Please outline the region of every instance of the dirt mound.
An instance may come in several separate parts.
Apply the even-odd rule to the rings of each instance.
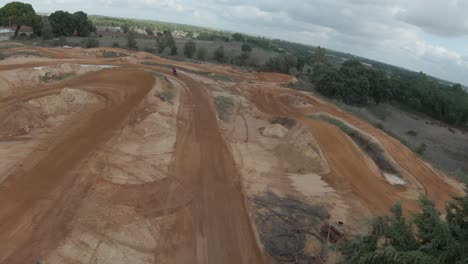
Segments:
[[[261,132],[263,136],[268,137],[284,138],[288,132],[288,129],[285,127],[279,124],[273,124],[265,127]]]
[[[4,138],[17,136],[29,134],[31,130],[35,128],[44,127],[46,123],[44,117],[35,108],[30,105],[22,103],[19,103],[2,110],[2,114],[0,117],[0,137]]]
[[[319,146],[311,133],[306,129],[302,127],[296,127],[291,129],[283,142],[275,150],[281,159],[285,164],[286,171],[289,173],[308,173],[325,174],[329,172],[327,161],[323,155]]]
[[[80,106],[95,103],[98,101],[97,97],[93,94],[82,90],[76,89],[65,88],[58,94],[51,95],[29,100],[27,103],[31,106],[39,108],[44,115],[49,116],[61,115],[66,114],[73,110],[78,106]]]

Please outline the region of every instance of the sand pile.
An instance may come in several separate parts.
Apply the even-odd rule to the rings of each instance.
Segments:
[[[267,137],[284,138],[288,132],[288,129],[280,124],[271,124],[262,129],[261,133],[262,133],[263,136]]]
[[[0,119],[0,137],[11,137],[24,135],[29,134],[31,130],[35,128],[44,127],[46,123],[44,117],[35,108],[30,105],[22,103],[18,103],[3,110]]]
[[[65,88],[58,94],[51,95],[29,100],[27,103],[32,106],[40,109],[43,114],[49,116],[59,115],[66,114],[72,110],[75,106],[85,105],[89,104],[96,103],[98,100],[94,94],[78,89]]]

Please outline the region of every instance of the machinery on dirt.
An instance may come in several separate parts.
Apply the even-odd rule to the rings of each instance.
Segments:
[[[173,66],[172,71],[173,75],[176,76],[178,75],[177,72],[176,68],[174,67]]]

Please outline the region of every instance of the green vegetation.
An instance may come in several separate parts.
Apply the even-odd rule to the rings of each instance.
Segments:
[[[454,173],[456,178],[457,178],[463,183],[466,185],[468,185],[468,172],[461,170],[458,171]]]
[[[427,145],[425,143],[421,143],[415,150],[416,153],[420,155],[423,155],[425,152],[427,148]]]
[[[74,75],[74,73],[72,73],[54,74],[50,72],[48,72],[43,76],[41,76],[39,77],[40,81],[44,82],[57,81],[65,79]]]
[[[144,29],[148,28],[153,29],[157,28],[160,31],[174,31],[174,30],[203,32],[210,32],[214,31],[206,28],[189,25],[179,24],[166,22],[146,20],[141,19],[119,18],[103,16],[92,15],[88,17],[93,23],[95,25],[113,27],[120,27],[124,33],[129,32],[131,28],[140,28]]]
[[[176,46],[175,45],[171,48],[170,53],[170,55],[174,56],[178,54],[178,50]]]
[[[288,74],[289,73],[291,69],[296,67],[298,62],[296,57],[293,55],[289,54],[285,54],[272,58],[270,58],[265,64],[263,68],[264,71],[275,72],[284,73]]]
[[[225,61],[225,57],[224,46],[220,46],[214,51],[213,55],[213,59],[220,63],[224,63]]]
[[[48,21],[51,26],[53,35],[57,37],[62,36],[71,36],[76,33],[78,36],[85,37],[90,36],[90,32],[95,32],[96,30],[92,22],[88,18],[87,14],[81,11],[76,12],[72,14],[65,11],[56,11],[48,16]]]
[[[280,124],[285,127],[289,129],[290,129],[296,125],[296,120],[293,119],[288,117],[275,117],[269,122],[272,124]]]
[[[338,247],[344,256],[345,263],[378,264],[399,264],[403,263],[410,264],[457,264],[468,263],[468,196],[455,197],[446,204],[446,218],[442,219],[433,202],[422,196],[419,201],[421,212],[416,214],[412,214],[409,220],[404,217],[400,203],[395,205],[390,210],[393,215],[378,217],[372,220],[370,230],[366,235],[355,236],[351,239],[343,242]]]
[[[235,104],[232,98],[223,96],[218,96],[214,98],[214,102],[217,113],[219,118],[223,121],[227,121],[232,113]]]
[[[190,40],[186,42],[184,46],[184,55],[189,58],[192,58],[194,55],[196,51],[196,45],[194,41],[192,40]]]
[[[127,45],[128,49],[134,50],[138,50],[137,41],[136,43],[135,37],[135,33],[132,31],[131,30],[127,37]]]
[[[346,134],[351,137],[355,143],[365,151],[368,155],[382,171],[392,174],[399,175],[399,170],[386,158],[384,150],[380,146],[364,135],[360,132],[350,127],[340,120],[328,116],[322,115],[314,115],[310,117],[325,121],[336,126]]]
[[[206,58],[206,48],[202,47],[199,47],[197,53],[197,59],[204,61]]]
[[[0,10],[0,24],[3,26],[16,25],[14,36],[15,38],[18,37],[19,30],[23,25],[27,26],[31,26],[36,34],[39,33],[42,27],[42,22],[40,16],[36,15],[36,14],[31,4],[29,4],[18,2],[11,2],[4,5]]]
[[[120,53],[112,51],[104,51],[102,55],[103,58],[115,58],[125,56],[125,54]]]
[[[243,43],[241,47],[242,52],[246,53],[250,53],[252,51],[252,47],[248,44],[247,43]]]
[[[400,72],[390,75],[378,69],[370,68],[355,60],[348,60],[338,69],[326,66],[320,67],[322,73],[318,76],[314,69],[311,79],[317,83],[317,91],[326,96],[331,98],[335,98],[352,105],[367,106],[388,101],[395,101],[411,109],[428,115],[434,118],[448,123],[454,125],[464,125],[468,120],[468,93],[462,89],[460,84],[449,86],[437,83],[430,79],[423,73],[414,74]]]
[[[177,48],[175,44],[175,41],[171,32],[169,31],[164,31],[162,35],[159,31],[158,33],[158,37],[157,42],[158,52],[161,53],[168,47],[170,48],[171,55],[173,55],[177,54]]]
[[[165,87],[163,87],[165,88],[156,95],[163,101],[172,102],[174,95],[173,90],[169,88]]]
[[[92,33],[87,39],[83,41],[81,46],[84,48],[94,48],[99,47],[99,42],[94,33]]]

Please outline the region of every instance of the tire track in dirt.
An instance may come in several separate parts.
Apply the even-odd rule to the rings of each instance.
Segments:
[[[130,111],[137,106],[153,85],[155,79],[149,74],[141,71],[118,69],[107,69],[95,73],[87,74],[75,80],[72,84],[73,88],[85,89],[92,92],[96,92],[106,98],[105,104],[96,108],[92,107],[73,117],[59,128],[43,145],[43,149],[34,152],[24,161],[24,165],[6,179],[0,188],[0,242],[0,263],[29,263],[35,261],[59,243],[62,238],[67,235],[67,223],[73,220],[75,211],[93,180],[89,175],[78,174],[79,178],[71,172],[77,164],[92,153],[95,148],[110,138],[116,129],[120,127]]]
[[[171,228],[162,232],[162,241],[173,241],[163,252],[155,252],[155,258],[167,260],[163,263],[264,263],[264,256],[256,241],[244,200],[240,179],[232,155],[219,130],[215,113],[207,91],[201,84],[181,74],[178,78],[188,86],[182,92],[178,116],[177,135],[175,150],[175,155],[171,169],[171,174],[175,179],[169,188],[169,193],[166,203],[166,208],[174,208],[173,204],[179,204],[177,195],[181,192],[188,192],[193,196],[192,200],[184,209],[177,212],[176,224]],[[174,241],[175,237],[179,240]]]

